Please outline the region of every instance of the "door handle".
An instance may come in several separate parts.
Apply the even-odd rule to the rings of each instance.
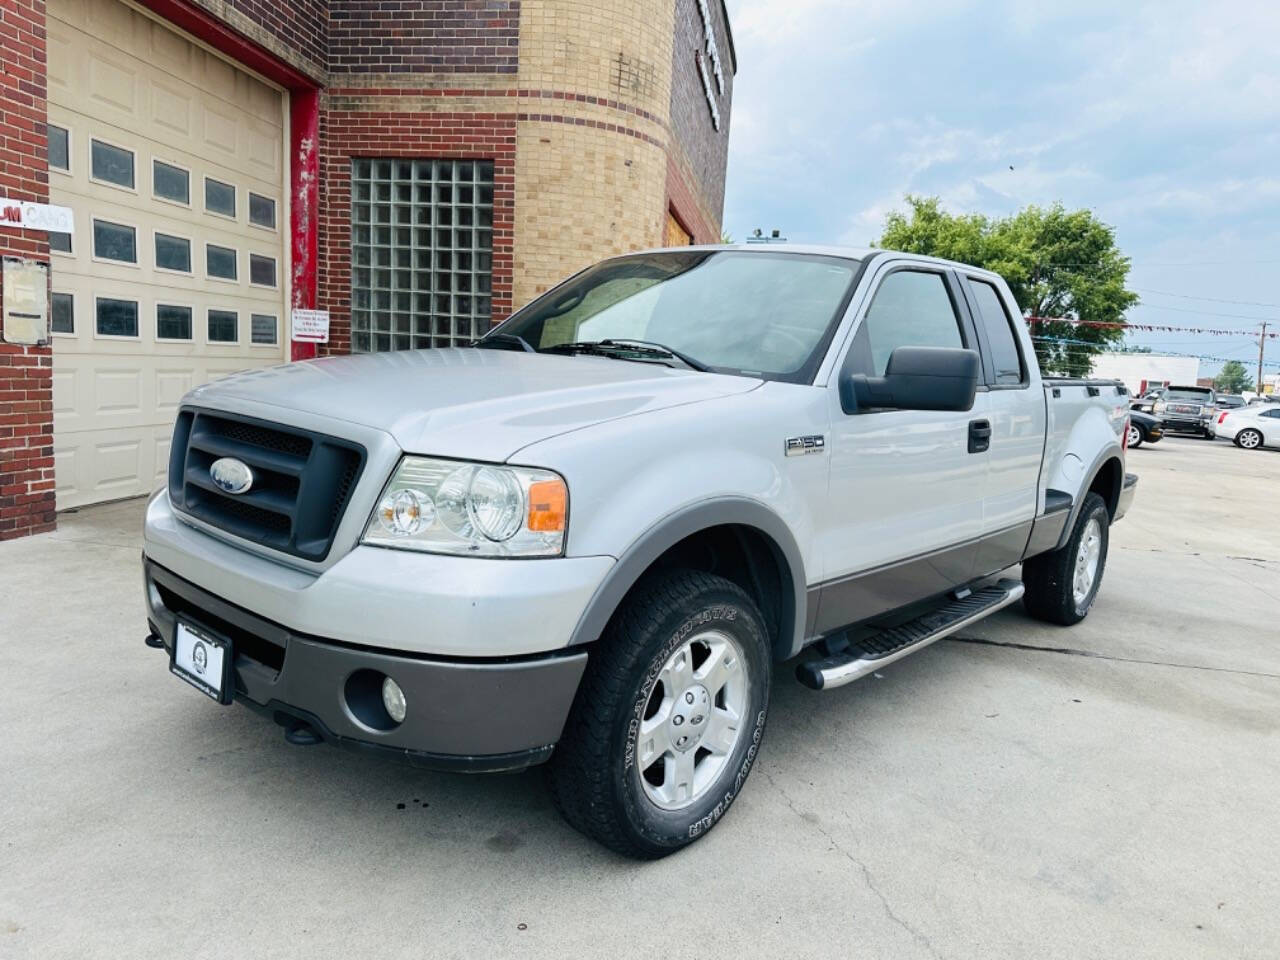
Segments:
[[[970,421],[968,435],[968,453],[974,453],[984,452],[989,449],[992,430],[988,420],[983,419]]]

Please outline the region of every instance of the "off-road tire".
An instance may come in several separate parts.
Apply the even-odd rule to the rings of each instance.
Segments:
[[[652,575],[637,585],[611,620],[602,637],[589,650],[588,664],[561,738],[545,771],[551,800],[570,826],[622,855],[640,859],[655,859],[668,855],[698,839],[718,823],[743,786],[757,754],[764,731],[771,678],[772,657],[767,629],[754,603],[740,587],[721,577],[699,571],[679,570]],[[708,628],[730,634],[740,645],[748,679],[748,702],[738,739],[713,788],[683,810],[665,810],[653,803],[644,791],[635,757],[636,729],[664,662],[689,638]]]
[[[1036,619],[1065,626],[1076,624],[1085,618],[1094,602],[1104,575],[1108,551],[1110,517],[1104,500],[1097,493],[1089,492],[1085,498],[1066,544],[1060,549],[1030,558],[1023,563],[1022,576],[1025,589],[1023,601],[1026,612]],[[1098,518],[1101,534],[1101,548],[1096,575],[1091,588],[1082,602],[1077,603],[1073,594],[1073,576],[1077,556],[1083,536],[1091,518]]]

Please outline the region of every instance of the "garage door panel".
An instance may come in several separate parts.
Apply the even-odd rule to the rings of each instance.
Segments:
[[[165,472],[173,420],[183,396],[197,385],[246,368],[278,364],[283,360],[287,265],[283,232],[249,224],[249,192],[275,200],[277,225],[284,216],[283,93],[118,0],[51,0],[48,8],[50,121],[70,131],[71,171],[50,171],[52,201],[71,207],[77,222],[72,254],[52,256],[52,291],[73,297],[74,332],[54,337],[54,451],[60,508],[150,492]],[[90,176],[90,142],[95,138],[133,153],[133,189],[96,182]],[[93,219],[132,227],[137,264],[106,261],[93,255]],[[136,303],[136,337],[99,334],[95,307],[102,298]],[[187,171],[188,205],[154,195],[153,160]],[[179,238],[190,246],[190,272],[163,269],[156,262],[156,234]],[[206,176],[235,186],[237,216],[227,219],[204,210]],[[238,279],[228,281],[207,276],[206,244],[234,249]],[[234,313],[236,342],[210,341],[210,310]],[[275,260],[275,287],[250,284],[251,254]],[[252,344],[253,315],[273,317],[277,344]],[[166,306],[163,341],[157,311]]]
[[[155,80],[151,87],[152,121],[158,126],[169,130],[186,140],[191,137],[192,127],[192,117],[195,107],[193,100],[189,92],[178,89],[177,85]]]

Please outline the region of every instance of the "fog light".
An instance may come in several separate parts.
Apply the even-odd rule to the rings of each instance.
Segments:
[[[399,685],[391,677],[385,677],[382,686],[382,699],[385,707],[392,720],[399,724],[405,719],[407,707],[405,696]]]

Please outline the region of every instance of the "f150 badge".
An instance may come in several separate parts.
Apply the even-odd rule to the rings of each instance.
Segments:
[[[810,435],[806,436],[787,438],[785,442],[785,453],[787,457],[821,454],[825,452],[825,439],[823,435]]]

